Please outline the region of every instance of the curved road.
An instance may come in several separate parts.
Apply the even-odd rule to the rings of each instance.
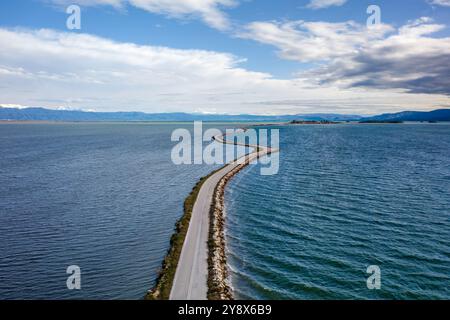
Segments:
[[[207,300],[208,256],[208,248],[207,244],[209,235],[209,215],[215,189],[220,180],[228,173],[241,164],[243,159],[241,158],[227,165],[206,180],[200,190],[196,201],[194,205],[187,234],[185,239],[175,275],[170,296],[170,300]],[[213,139],[220,143],[227,144],[232,144],[255,148],[252,152],[244,156],[249,162],[278,150],[262,146],[250,145],[226,141],[222,136],[217,136]]]

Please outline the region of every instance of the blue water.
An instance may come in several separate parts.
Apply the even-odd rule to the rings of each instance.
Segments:
[[[175,166],[171,161],[171,148],[176,144],[170,141],[172,130],[182,127],[193,128],[188,124],[0,124],[0,299],[141,299],[154,283],[163,258],[167,251],[175,223],[182,213],[183,202],[198,179],[211,171],[214,167],[201,165]],[[81,291],[69,291],[66,286],[67,275],[66,270],[69,265],[78,265],[81,269]]]
[[[231,270],[231,278],[237,299],[450,299],[450,124],[347,125],[281,127],[281,156],[280,173],[275,176],[260,176],[258,166],[249,167],[233,179],[226,192],[228,260]],[[366,285],[367,269],[371,264],[381,267],[381,290],[369,290]]]

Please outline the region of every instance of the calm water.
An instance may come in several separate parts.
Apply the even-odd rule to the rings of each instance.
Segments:
[[[249,167],[232,181],[226,194],[227,211],[229,263],[232,270],[232,283],[238,298],[265,299],[450,299],[450,125],[405,124],[401,125],[370,125],[302,126],[281,128],[281,169],[278,176],[262,177],[257,167]],[[378,291],[368,290],[366,284],[368,265],[378,265],[381,269],[382,288]]]
[[[181,216],[183,202],[197,180],[211,171],[213,167],[201,166],[176,166],[172,164],[170,156],[173,144],[170,140],[172,130],[183,126],[192,129],[186,124],[10,124],[1,124],[0,132],[0,299],[46,298],[57,299],[117,299],[140,299],[153,284],[162,260],[166,253],[176,220]],[[82,273],[82,291],[69,291],[66,287],[66,268],[71,265],[79,265]]]

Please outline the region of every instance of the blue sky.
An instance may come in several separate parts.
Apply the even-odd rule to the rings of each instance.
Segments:
[[[450,36],[450,0],[392,0],[376,1],[354,0],[302,0],[294,1],[244,0],[73,0],[16,0],[0,2],[0,91],[0,104],[7,106],[39,105],[52,108],[74,108],[98,110],[137,110],[151,112],[174,111],[232,113],[291,113],[314,112],[372,113],[410,109],[430,109],[449,105],[450,86],[445,78],[449,78]],[[368,15],[365,10],[371,3],[381,7],[382,27],[373,34],[364,29]],[[65,8],[74,2],[81,5],[81,30],[67,30]],[[122,53],[130,58],[124,62],[114,56]],[[108,72],[118,78],[113,82]],[[35,43],[34,51],[27,42]],[[136,46],[131,52],[128,43]],[[145,73],[136,74],[140,67]],[[321,8],[313,8],[311,1]],[[161,74],[165,81],[157,81]]]

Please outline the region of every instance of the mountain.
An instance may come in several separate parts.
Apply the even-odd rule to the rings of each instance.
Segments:
[[[410,121],[450,121],[450,109],[444,109],[427,112],[418,112],[410,111],[388,114],[384,114],[372,117],[363,117],[356,115],[326,114],[307,114],[287,115],[271,116],[243,114],[239,115],[203,114],[175,113],[158,113],[128,112],[89,112],[78,110],[54,110],[36,107],[24,108],[6,108],[0,107],[0,120],[23,121],[229,121],[238,122],[242,121],[267,122],[289,122],[294,120],[301,121],[330,121],[334,122],[347,121],[391,122]]]
[[[362,118],[361,116],[351,115],[327,114],[291,115],[269,116],[250,115],[246,114],[238,115],[195,114],[183,113],[154,113],[152,114],[140,112],[89,112],[77,110],[54,110],[42,108],[4,108],[0,107],[0,120],[23,121],[238,121],[250,121],[267,122],[272,121],[276,122],[298,120],[327,121],[341,121],[358,120]]]
[[[450,121],[450,109],[441,109],[428,112],[423,112],[407,111],[398,113],[384,114],[372,117],[362,119],[362,121],[375,121],[373,122],[380,121]]]

